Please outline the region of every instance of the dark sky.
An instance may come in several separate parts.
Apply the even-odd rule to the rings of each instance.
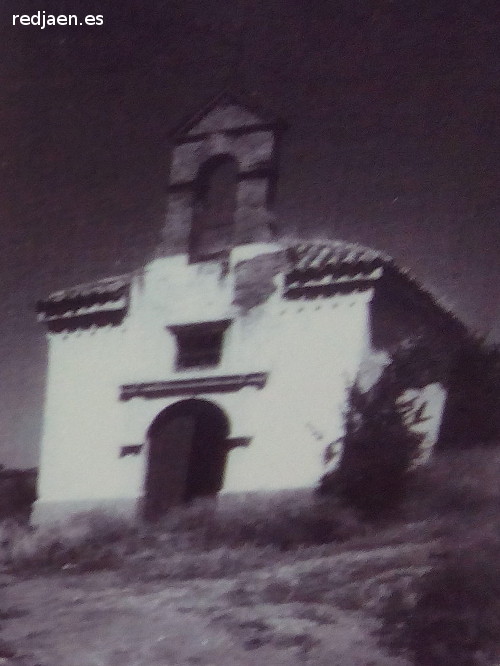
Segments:
[[[473,328],[493,341],[500,341],[500,195],[500,3],[496,0],[418,0],[265,0],[133,0],[3,0],[0,9],[0,211],[2,226],[0,321],[0,463],[23,466],[37,463],[47,356],[42,328],[36,324],[33,303],[51,290],[138,267],[150,257],[159,238],[164,212],[172,129],[227,85],[246,90],[254,101],[287,121],[275,211],[279,233],[323,236],[358,241],[389,252]],[[103,14],[104,26],[45,28],[12,26],[12,15],[41,10],[58,14]]]

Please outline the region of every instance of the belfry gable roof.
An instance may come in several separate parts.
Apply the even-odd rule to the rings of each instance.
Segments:
[[[252,130],[271,126],[277,129],[286,127],[284,122],[261,107],[248,95],[227,90],[223,90],[198,112],[190,118],[184,120],[172,133],[172,137],[177,140],[187,137],[192,138],[201,135],[217,132],[223,132],[247,129]]]

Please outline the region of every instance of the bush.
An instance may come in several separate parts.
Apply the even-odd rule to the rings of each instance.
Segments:
[[[396,507],[403,495],[408,471],[418,452],[421,436],[408,429],[398,399],[404,389],[404,384],[401,379],[402,372],[409,364],[408,353],[393,360],[373,387],[364,393],[356,383],[350,388],[344,426],[343,451],[338,470],[330,476],[324,478],[321,485],[322,492],[336,492],[368,517],[375,517]]]
[[[445,560],[418,579],[414,586],[414,598],[395,593],[388,599],[382,613],[384,641],[399,650],[408,650],[417,666],[440,666],[447,663],[457,666],[477,666],[495,663],[500,655],[500,547],[498,541],[466,550],[459,549],[448,555]]]

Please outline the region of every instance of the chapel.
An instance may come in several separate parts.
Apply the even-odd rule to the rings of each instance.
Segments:
[[[368,390],[390,359],[393,350],[414,336],[424,335],[448,355],[463,334],[463,326],[405,271],[383,252],[339,240],[283,240],[276,237],[272,204],[278,175],[278,154],[284,123],[242,99],[223,93],[180,128],[174,136],[165,223],[155,256],[139,270],[54,292],[37,304],[38,319],[46,326],[49,351],[43,435],[34,523],[94,508],[155,519],[176,504],[220,494],[312,488],[342,455],[341,447],[325,455],[342,436],[347,391],[356,379]],[[422,432],[421,460],[426,460],[439,438],[448,389],[444,377],[429,373],[426,382],[408,382],[406,398],[411,398],[410,426]]]

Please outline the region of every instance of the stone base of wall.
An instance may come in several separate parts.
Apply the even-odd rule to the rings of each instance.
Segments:
[[[141,514],[142,498],[125,498],[107,499],[97,500],[87,500],[47,501],[37,500],[33,505],[30,522],[34,525],[37,525],[66,520],[77,514],[95,511],[122,518],[133,519],[137,519]]]
[[[93,511],[105,513],[109,515],[132,520],[140,520],[142,516],[143,498],[115,498],[117,499],[49,501],[38,500],[33,505],[30,522],[34,525],[65,521],[75,515]],[[298,489],[244,492],[221,492],[213,498],[201,498],[197,501],[210,513],[218,510],[239,512],[263,505],[271,510],[276,507],[298,499],[305,501],[313,501],[315,496],[314,488],[296,488]],[[181,508],[182,505],[173,508]]]
[[[246,491],[240,492],[222,490],[216,498],[216,507],[222,509],[237,509],[241,508],[242,511],[249,507],[261,505],[269,505],[270,509],[274,506],[286,504],[288,501],[292,502],[298,499],[302,501],[313,501],[315,497],[315,488],[311,487],[302,487],[289,489]]]

